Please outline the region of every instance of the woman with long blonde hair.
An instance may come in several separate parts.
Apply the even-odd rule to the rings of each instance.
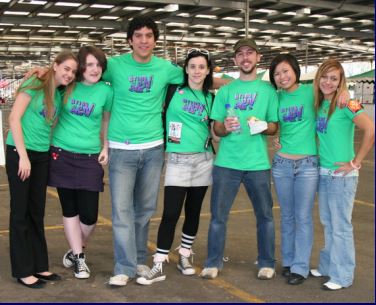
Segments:
[[[45,284],[45,280],[59,280],[60,276],[48,271],[48,259],[47,246],[44,231],[44,214],[45,208],[49,153],[51,129],[61,105],[62,95],[58,87],[67,86],[65,93],[69,93],[72,88],[68,85],[74,80],[77,67],[77,59],[71,52],[67,51],[58,54],[48,72],[41,78],[32,77],[24,82],[17,91],[15,101],[9,117],[10,132],[7,137],[6,170],[8,177],[10,193],[10,226],[9,233],[12,276],[16,278],[19,283],[30,288],[42,288]]]
[[[336,59],[328,59],[319,68],[314,81],[315,101],[315,108],[317,112],[316,129],[319,140],[320,172],[319,181],[319,204],[320,220],[324,228],[325,246],[320,252],[320,256],[318,269],[311,269],[312,276],[328,276],[329,280],[322,285],[324,290],[337,290],[351,286],[353,282],[355,265],[355,252],[353,232],[351,221],[353,207],[358,181],[359,171],[362,161],[374,144],[374,123],[364,112],[360,103],[354,100],[349,101],[347,107],[341,109],[336,106],[337,97],[346,89],[346,81],[342,65]],[[362,141],[357,152],[354,151],[354,131],[356,125],[363,133]]]

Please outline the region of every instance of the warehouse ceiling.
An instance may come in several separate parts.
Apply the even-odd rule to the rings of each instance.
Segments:
[[[216,65],[226,71],[234,70],[232,59],[232,48],[236,41],[247,34],[252,37],[260,47],[263,57],[260,67],[266,68],[274,56],[281,52],[289,52],[297,56],[302,66],[318,64],[328,57],[335,57],[343,61],[374,61],[374,1],[358,0],[339,1],[303,0],[237,0],[222,1],[218,0],[132,1],[113,0],[73,1],[0,0],[0,76],[18,75],[31,66],[48,64],[56,53],[67,48],[77,51],[81,45],[92,44],[101,48],[110,56],[124,53],[130,50],[125,38],[127,25],[132,18],[142,15],[151,17],[158,22],[161,34],[155,50],[156,55],[181,63],[188,49],[192,47],[205,48],[211,51]],[[249,24],[244,23],[248,15]]]

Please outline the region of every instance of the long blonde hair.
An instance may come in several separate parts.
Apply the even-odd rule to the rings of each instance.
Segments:
[[[313,83],[314,89],[314,104],[316,112],[317,113],[322,104],[324,100],[324,96],[320,89],[320,80],[323,76],[325,74],[332,70],[339,70],[340,74],[340,81],[337,89],[331,100],[329,109],[328,120],[333,112],[334,112],[338,98],[346,89],[346,80],[344,70],[341,64],[338,60],[332,59],[328,59],[322,63],[317,72]]]
[[[53,120],[55,112],[54,101],[55,96],[55,92],[57,88],[55,82],[55,72],[53,67],[55,63],[59,65],[67,60],[72,59],[78,63],[76,56],[70,51],[61,51],[56,57],[48,71],[44,75],[39,78],[35,78],[29,85],[25,86],[20,85],[16,93],[16,95],[21,92],[28,90],[43,90],[44,96],[44,102],[46,113],[45,111],[45,116],[46,120]],[[74,81],[73,81],[66,87],[64,97],[64,103],[73,90],[74,86]]]

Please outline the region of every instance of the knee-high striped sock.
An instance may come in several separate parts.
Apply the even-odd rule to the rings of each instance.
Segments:
[[[190,236],[184,233],[182,233],[181,245],[181,249],[183,253],[180,254],[187,253],[189,253],[190,254],[192,246],[194,242],[196,236]],[[183,250],[186,250],[185,249],[190,251],[188,252]],[[188,256],[190,255],[186,255],[184,256]]]

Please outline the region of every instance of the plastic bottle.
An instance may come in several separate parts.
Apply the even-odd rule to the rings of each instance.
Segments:
[[[241,129],[240,123],[239,121],[239,117],[236,112],[234,108],[233,107],[232,109],[230,104],[225,104],[226,112],[227,113],[226,117],[230,118],[235,118],[239,123],[239,127],[231,132],[235,134],[240,134],[242,130]]]

